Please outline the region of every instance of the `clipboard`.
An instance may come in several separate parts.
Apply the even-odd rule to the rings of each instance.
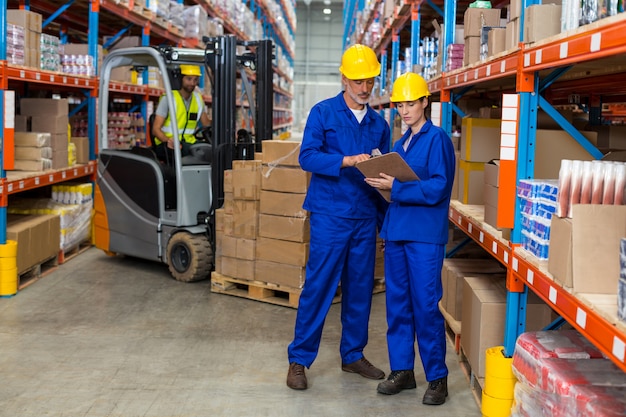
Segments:
[[[367,178],[377,178],[381,172],[394,177],[401,182],[418,180],[420,179],[397,152],[391,152],[380,156],[372,157],[371,159],[357,163],[356,168]],[[383,197],[388,201],[391,201],[390,196],[390,190],[378,190]]]

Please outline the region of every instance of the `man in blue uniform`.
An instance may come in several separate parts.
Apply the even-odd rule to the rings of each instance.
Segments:
[[[300,164],[304,170],[313,172],[303,208],[310,212],[310,254],[306,269],[306,280],[300,297],[293,342],[288,347],[289,368],[286,386],[299,391],[308,388],[304,367],[309,368],[317,356],[324,323],[339,284],[341,284],[342,302],[341,309],[342,335],[340,345],[342,370],[373,379],[384,379],[384,372],[371,364],[362,354],[368,340],[368,326],[373,290],[377,224],[382,223],[386,203],[379,193],[365,183],[362,175],[355,167],[356,163],[368,159],[375,149],[385,154],[389,151],[390,130],[386,121],[367,105],[374,85],[374,78],[380,74],[380,65],[373,50],[366,46],[357,44],[347,49],[343,55],[340,69],[344,91],[334,97],[320,102],[312,108],[306,124],[299,159]]]
[[[377,392],[388,395],[396,394],[403,390],[416,388],[414,373],[415,352],[414,345],[416,339],[428,384],[422,403],[430,405],[439,405],[444,403],[448,393],[447,387],[446,342],[444,319],[438,308],[438,303],[442,296],[441,274],[448,234],[448,213],[455,168],[455,157],[453,144],[444,130],[434,125],[425,116],[424,112],[429,103],[427,82],[419,74],[407,73],[400,76],[394,83],[390,100],[395,103],[398,113],[409,128],[392,149],[400,154],[417,175],[420,180],[401,182],[382,172],[380,178],[367,178],[366,182],[376,188],[391,191],[391,200],[380,235],[385,241],[385,276],[388,331],[387,338],[391,372],[387,380],[378,385]]]

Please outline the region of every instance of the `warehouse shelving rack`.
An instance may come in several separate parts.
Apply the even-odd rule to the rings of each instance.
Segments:
[[[97,92],[99,81],[97,76],[91,77],[77,76],[8,64],[6,60],[6,35],[0,38],[0,90],[2,94],[0,101],[0,113],[5,116],[0,122],[3,144],[13,135],[13,124],[4,122],[13,120],[14,96],[8,89],[10,81],[43,87],[54,87],[64,91],[84,92],[86,99],[80,109],[86,108],[88,115],[88,135],[90,139],[90,160],[89,164],[42,172],[13,172],[8,179],[4,165],[0,166],[0,244],[6,243],[8,195],[80,178],[95,179],[95,148],[96,126],[95,113]],[[68,3],[52,0],[32,2],[38,12],[50,17],[44,22],[44,26],[60,17],[64,17],[60,24],[60,38],[67,39],[67,25],[78,26],[86,34],[89,53],[94,59],[97,75],[97,46],[101,22],[100,14],[104,12],[115,22],[115,27],[127,26],[119,31],[119,35],[125,33],[131,25],[142,27],[142,45],[149,45],[151,36],[160,41],[173,43],[180,47],[201,47],[197,40],[187,39],[155,23],[148,10],[133,7],[134,0],[129,0],[128,5],[112,0],[80,0]],[[258,10],[259,16],[266,21],[265,36],[270,37],[286,51],[292,63],[293,52],[285,34],[275,27],[274,17],[269,17],[264,4],[250,0],[249,7],[253,10]],[[161,89],[145,85],[136,85],[119,82],[111,82],[109,88],[113,92],[143,97],[143,104],[162,95]],[[292,37],[295,27],[295,2],[291,0],[275,0],[279,2]],[[291,126],[291,109],[284,105],[275,110],[284,116],[274,130],[283,131]],[[0,33],[6,34],[7,28],[6,10],[9,6],[9,0],[0,0]],[[247,36],[231,21],[223,18],[225,31],[246,40]],[[204,8],[210,16],[219,16],[219,12],[209,1],[193,0]],[[287,102],[292,100],[292,94],[282,88],[274,87],[275,93],[284,97]],[[12,7],[31,10],[31,1],[21,1]],[[276,74],[291,83],[290,75],[275,67]],[[68,8],[71,4],[82,11],[76,14]],[[4,153],[0,149],[0,160]]]
[[[507,269],[507,311],[504,346],[506,355],[512,355],[516,339],[525,327],[525,307],[527,291],[531,290],[594,344],[621,369],[626,372],[626,323],[620,322],[615,313],[597,303],[592,296],[575,294],[555,281],[547,270],[547,263],[536,258],[520,247],[520,215],[516,199],[516,187],[519,180],[533,177],[534,165],[534,144],[537,113],[534,109],[541,107],[566,131],[597,159],[603,155],[554,110],[542,94],[545,87],[560,78],[560,87],[553,90],[553,98],[584,87],[586,91],[602,82],[602,89],[596,93],[626,96],[626,88],[620,78],[610,75],[598,79],[581,81],[588,68],[568,76],[567,70],[581,64],[600,65],[607,60],[615,59],[626,52],[626,42],[622,34],[626,31],[626,12],[532,44],[519,43],[518,47],[498,55],[486,61],[443,74],[429,81],[429,89],[442,103],[441,125],[450,135],[452,131],[452,112],[462,113],[455,104],[456,100],[473,87],[488,88],[495,85],[506,85],[513,92],[502,99],[508,103],[514,116],[505,122],[514,124],[514,134],[508,137],[510,143],[501,143],[501,155],[509,155],[501,159],[498,222],[500,227],[513,229],[511,240],[503,239],[501,232],[484,222],[482,210],[453,201],[449,213],[449,220],[480,245]],[[411,3],[411,16],[412,32],[419,31],[419,9],[422,1],[405,2],[395,9],[394,20],[385,25],[389,28],[399,28],[409,20],[406,3]],[[372,46],[380,55],[384,66],[390,39],[393,56],[398,47],[397,31],[385,29],[381,40]],[[445,0],[443,13],[446,39],[452,39],[456,13],[456,0]],[[412,33],[411,46],[416,56],[419,43],[419,33]],[[388,104],[388,97],[383,96],[374,101],[381,105]],[[366,22],[371,23],[374,17],[372,13]],[[353,15],[355,11],[347,10],[346,15]],[[356,7],[352,1],[347,8]]]

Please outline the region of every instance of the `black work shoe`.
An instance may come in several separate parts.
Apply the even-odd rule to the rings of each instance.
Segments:
[[[386,381],[379,383],[377,388],[377,392],[382,394],[391,395],[396,394],[405,389],[415,389],[417,385],[415,379],[413,370],[403,370],[399,371],[392,371]]]
[[[447,376],[430,382],[428,388],[425,393],[423,399],[423,404],[430,405],[440,405],[444,403],[447,396],[448,396],[447,383]]]
[[[348,364],[342,364],[342,370],[346,372],[356,373],[366,378],[373,379],[383,379],[385,375],[383,371],[377,368],[373,365],[364,357],[352,363]]]
[[[305,369],[303,365],[294,362],[289,365],[289,369],[286,382],[288,387],[295,390],[303,390],[307,389],[307,379],[305,373]]]

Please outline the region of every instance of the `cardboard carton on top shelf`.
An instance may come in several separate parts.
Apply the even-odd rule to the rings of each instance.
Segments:
[[[468,8],[467,8],[464,15],[464,37],[480,37],[482,26],[499,26],[500,24],[501,9]]]
[[[488,39],[487,43],[488,47],[488,58],[506,50],[507,50],[506,43],[506,28],[501,28],[492,28],[488,33]]]
[[[36,32],[41,33],[42,29],[42,15],[31,11],[18,9],[10,9],[6,10],[6,18],[8,23],[20,26],[27,30]]]
[[[518,47],[520,41],[519,37],[520,37],[520,19],[510,20],[510,21],[506,23],[505,36],[505,50],[514,49]]]
[[[525,9],[524,32],[524,42],[528,43],[537,41],[560,33],[561,27],[561,6],[553,4],[538,4],[529,6]]]
[[[500,155],[501,120],[497,119],[489,119],[467,118],[462,119],[461,139],[460,143],[461,159],[474,162],[487,162],[494,159],[498,159]]]

